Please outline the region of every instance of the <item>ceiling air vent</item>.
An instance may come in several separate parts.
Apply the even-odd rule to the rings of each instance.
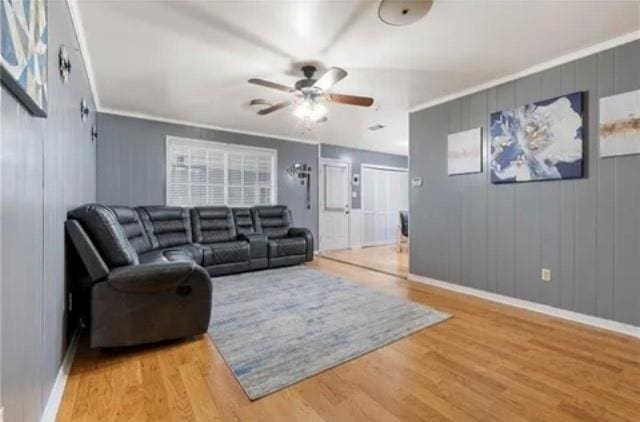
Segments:
[[[373,131],[381,130],[381,129],[385,128],[385,126],[380,124],[376,124],[371,126],[370,127],[369,125],[368,130]]]

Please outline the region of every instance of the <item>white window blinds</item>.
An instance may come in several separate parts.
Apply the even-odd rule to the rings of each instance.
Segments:
[[[180,138],[167,137],[167,204],[183,206],[224,205],[238,207],[258,205],[270,205],[275,203],[276,174],[275,170],[277,154],[275,150],[239,146],[206,141],[189,140]]]

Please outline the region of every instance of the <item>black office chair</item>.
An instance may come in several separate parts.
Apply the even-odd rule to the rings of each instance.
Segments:
[[[400,252],[402,251],[402,244],[404,243],[408,245],[409,239],[409,216],[407,211],[400,211],[399,214],[400,220],[398,228],[397,250]]]

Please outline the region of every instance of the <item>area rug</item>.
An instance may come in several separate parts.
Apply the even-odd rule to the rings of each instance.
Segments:
[[[379,292],[370,288],[303,266],[299,266],[213,278],[213,307],[209,335],[249,398],[254,400],[381,347],[422,329],[446,320],[451,316],[425,306]]]

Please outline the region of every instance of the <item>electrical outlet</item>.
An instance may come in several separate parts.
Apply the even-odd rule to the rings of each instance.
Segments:
[[[542,281],[547,282],[551,282],[551,270],[547,268],[542,268],[541,273],[541,277]]]

